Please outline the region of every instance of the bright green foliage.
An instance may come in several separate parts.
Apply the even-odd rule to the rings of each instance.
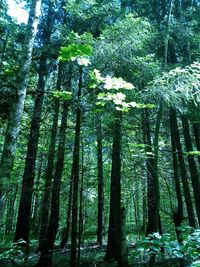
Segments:
[[[90,45],[84,44],[72,44],[65,47],[61,47],[60,54],[60,60],[65,61],[74,60],[79,57],[93,56],[92,55],[92,47]]]
[[[59,98],[63,100],[71,100],[72,96],[72,92],[66,92],[54,91],[53,94],[54,97]]]
[[[137,242],[136,251],[132,253],[136,254],[134,255],[141,254],[155,254],[159,256],[163,256],[163,252],[162,252],[161,248],[164,248],[164,255],[170,258],[182,258],[188,260],[188,261],[193,260],[198,260],[199,258],[200,235],[200,230],[195,230],[195,231],[190,228],[186,227],[179,227],[179,230],[183,232],[182,233],[184,240],[182,244],[180,244],[176,241],[176,237],[171,235],[172,234],[164,233],[165,234],[161,235],[158,233],[154,233]],[[187,232],[189,231],[190,233]]]
[[[184,153],[189,156],[200,156],[200,151],[190,151],[188,152]]]

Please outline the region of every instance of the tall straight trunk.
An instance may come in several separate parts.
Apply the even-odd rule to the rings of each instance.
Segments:
[[[187,210],[188,216],[189,224],[191,227],[195,227],[195,218],[193,206],[192,201],[189,184],[188,181],[187,172],[183,155],[182,147],[180,139],[180,135],[179,133],[177,117],[176,110],[172,108],[170,108],[170,119],[171,127],[173,127],[174,140],[175,140],[178,157],[179,164],[179,168],[181,176],[183,187],[184,196]]]
[[[66,224],[66,228],[64,234],[62,238],[61,243],[60,245],[62,249],[65,247],[68,241],[69,236],[70,224],[71,213],[72,205],[72,195],[73,191],[72,193],[73,182],[72,184],[73,180],[73,170],[72,170],[70,178],[70,184],[68,202],[67,215]]]
[[[78,100],[76,112],[76,117],[75,138],[74,144],[73,163],[73,186],[72,207],[72,216],[71,237],[71,246],[70,263],[70,267],[77,267],[77,240],[78,236],[77,229],[77,225],[78,217],[77,219],[78,211],[78,188],[79,184],[80,154],[80,141],[81,121],[81,112],[80,101],[82,89],[82,68],[80,65],[79,74],[79,81],[78,96]]]
[[[44,162],[44,156],[45,155],[41,154],[40,160],[39,162],[37,178],[35,182],[35,186],[34,191],[32,203],[33,203],[31,219],[31,231],[33,234],[37,234],[38,233],[39,223],[39,203],[40,201],[39,190],[42,174],[42,170]]]
[[[99,115],[98,119],[97,136],[97,155],[98,173],[98,217],[97,236],[97,242],[101,245],[102,245],[103,231],[103,220],[104,202],[104,188],[103,169],[103,164],[102,145],[102,133],[101,118]]]
[[[40,251],[42,244],[42,242],[46,235],[46,232],[49,219],[49,214],[51,195],[51,189],[53,172],[54,164],[55,150],[57,133],[58,123],[59,112],[60,100],[56,98],[54,101],[54,111],[52,127],[51,133],[51,137],[49,146],[48,157],[47,165],[45,175],[44,195],[43,196],[41,211],[41,220],[40,227],[39,240],[39,244],[38,251]],[[61,86],[62,76],[62,63],[59,63],[58,72],[57,86],[57,90],[60,90]]]
[[[146,235],[150,234],[154,232],[158,232],[159,226],[159,192],[158,183],[155,178],[155,163],[153,155],[151,136],[150,129],[149,116],[149,112],[146,108],[143,112],[143,127],[146,149],[146,153],[147,157],[146,161],[147,169],[147,195],[148,209],[147,214],[148,220],[146,232]]]
[[[143,232],[146,232],[146,228],[147,212],[147,200],[146,185],[146,180],[142,179],[142,213],[143,211],[142,218],[142,228]]]
[[[29,237],[30,225],[31,206],[33,190],[35,171],[35,164],[36,160],[39,137],[39,133],[42,113],[42,109],[44,96],[45,84],[45,80],[47,73],[47,60],[48,56],[46,52],[46,45],[50,42],[50,38],[52,30],[53,14],[53,2],[49,1],[49,7],[46,24],[44,29],[43,36],[43,49],[40,60],[38,85],[37,87],[35,103],[31,125],[29,139],[28,144],[28,148],[25,163],[25,167],[22,184],[22,189],[19,207],[16,229],[14,241],[16,241],[21,238],[28,242]]]
[[[195,160],[193,155],[188,155],[187,157],[188,161],[190,174],[191,178],[194,196],[196,210],[199,226],[200,224],[200,183],[199,176]],[[187,115],[181,115],[182,124],[186,150],[187,152],[192,151],[193,151],[193,146],[192,141],[189,124],[188,119],[186,116]]]
[[[170,123],[171,141],[172,152],[173,162],[173,170],[174,176],[173,174],[175,185],[176,194],[177,202],[177,207],[176,211],[173,212],[173,219],[176,229],[177,239],[179,243],[182,243],[182,238],[181,233],[178,228],[179,227],[181,226],[183,219],[183,203],[181,189],[179,174],[177,152],[175,137],[175,127],[173,119],[173,116],[170,116]]]
[[[83,141],[82,143],[82,168],[81,173],[80,190],[79,207],[79,217],[78,234],[78,251],[77,262],[77,266],[80,266],[81,247],[81,245],[83,242],[83,194],[84,176],[84,158]]]
[[[195,138],[196,146],[197,150],[200,151],[200,124],[195,122],[193,124],[193,130]],[[200,165],[200,156],[198,156],[198,159]]]
[[[7,204],[6,222],[5,227],[5,233],[6,235],[10,234],[13,229],[14,217],[14,208],[16,200],[17,194],[18,189],[16,185],[11,191],[9,194],[9,198]]]
[[[5,195],[9,190],[7,185],[10,179],[13,167],[19,133],[21,120],[24,109],[24,105],[27,87],[28,82],[30,65],[32,60],[32,53],[36,31],[37,30],[38,16],[37,11],[40,7],[41,0],[32,0],[29,14],[28,25],[27,24],[26,34],[21,54],[22,55],[19,64],[19,69],[18,74],[16,80],[16,98],[11,111],[9,115],[6,132],[4,144],[2,153],[1,157],[0,168],[0,205],[3,209]]]
[[[64,166],[64,160],[65,148],[66,138],[67,118],[68,114],[69,102],[65,101],[63,105],[63,110],[60,130],[59,143],[57,155],[57,159],[55,172],[52,189],[51,210],[51,212],[47,229],[46,235],[42,242],[41,247],[41,255],[37,264],[37,266],[44,267],[52,266],[52,257],[54,244],[58,228],[59,217],[60,195],[60,191],[62,174]]]
[[[122,220],[123,214],[121,204],[121,149],[122,135],[121,131],[122,123],[122,113],[118,111],[115,111],[115,119],[113,137],[112,160],[111,180],[110,191],[110,208],[109,219],[108,238],[105,261],[117,260],[119,266],[125,266],[127,263],[127,254],[122,252],[125,252],[125,239],[123,242],[123,227]]]
[[[159,139],[161,123],[163,111],[163,103],[161,100],[157,116],[155,132],[154,137],[153,147],[154,155],[154,187],[156,199],[156,203],[157,207],[156,207],[159,219],[158,227],[159,229],[159,233],[162,234],[162,227],[160,213],[160,196],[159,177],[159,171],[158,167],[159,157]]]

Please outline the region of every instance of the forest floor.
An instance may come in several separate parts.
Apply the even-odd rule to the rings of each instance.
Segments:
[[[80,267],[113,267],[118,266],[114,263],[104,263],[103,260],[105,253],[105,246],[100,247],[94,244],[92,244],[85,247],[81,248],[81,262]],[[4,259],[0,259],[0,267],[34,267],[38,260],[39,254],[32,251],[28,256],[25,265],[23,259],[20,260],[16,257]],[[54,250],[53,259],[54,267],[64,267],[69,266],[69,260],[70,252],[69,248],[61,250],[59,247]],[[160,258],[156,260],[155,267],[189,267],[190,265],[186,262],[181,261],[176,258],[172,259]],[[149,267],[148,259],[143,257],[137,258],[133,257],[131,253],[135,249],[131,248],[129,251],[129,267]]]

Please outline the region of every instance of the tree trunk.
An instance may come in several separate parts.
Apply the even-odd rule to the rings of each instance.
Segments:
[[[72,208],[72,217],[71,238],[71,248],[70,263],[70,267],[77,267],[77,239],[78,235],[77,230],[77,223],[78,217],[77,219],[78,211],[78,187],[79,183],[80,155],[80,140],[81,120],[81,113],[80,100],[82,88],[82,67],[80,67],[79,79],[78,100],[76,114],[76,118],[75,139],[74,144],[73,163],[73,167],[72,167],[74,171],[73,180],[73,187]]]
[[[191,178],[194,196],[196,210],[199,226],[200,224],[200,185],[199,176],[195,160],[193,155],[188,155],[187,157],[188,161],[190,174]],[[184,115],[181,116],[183,131],[185,142],[186,151],[189,152],[189,151],[193,151],[193,146],[191,137],[190,133],[190,129],[188,120],[186,116]]]
[[[28,22],[25,39],[22,50],[21,55],[22,55],[19,64],[19,69],[18,74],[16,80],[16,97],[15,102],[9,115],[4,144],[2,153],[1,157],[0,168],[0,175],[1,179],[0,186],[0,206],[3,207],[4,205],[5,195],[9,190],[7,185],[10,179],[13,167],[17,143],[18,138],[19,134],[21,120],[24,109],[24,104],[29,75],[29,71],[32,58],[31,56],[36,32],[38,19],[37,10],[39,10],[41,0],[32,0],[30,9]]]
[[[78,249],[77,266],[80,266],[81,247],[81,246],[83,239],[83,194],[84,176],[84,158],[83,141],[82,143],[82,165],[80,186],[80,190],[79,207],[79,219],[78,236]]]
[[[195,227],[195,218],[192,201],[189,184],[188,181],[187,172],[183,155],[181,142],[180,141],[180,136],[178,127],[177,116],[175,109],[171,108],[170,109],[170,119],[171,127],[173,127],[174,140],[175,140],[178,157],[179,164],[179,168],[181,176],[183,187],[184,196],[187,210],[188,216],[189,224],[191,227]]]
[[[38,173],[37,178],[35,182],[35,186],[34,191],[32,203],[33,203],[31,221],[31,231],[33,234],[37,234],[38,233],[39,223],[39,204],[40,200],[39,191],[40,183],[42,174],[42,170],[44,161],[44,156],[45,155],[41,154],[40,160],[38,168]]]
[[[59,141],[57,155],[57,159],[56,163],[55,172],[52,188],[51,207],[49,222],[46,227],[47,229],[44,238],[41,238],[41,243],[40,248],[41,254],[37,264],[37,266],[41,267],[45,267],[52,266],[52,257],[54,244],[58,228],[59,218],[60,196],[60,191],[62,174],[64,166],[65,145],[66,141],[66,135],[67,121],[68,111],[70,103],[68,100],[64,100],[63,107],[62,116],[60,130]],[[71,66],[69,63],[68,75],[68,79],[66,83],[67,89],[71,92]],[[59,72],[60,77],[57,78],[60,83],[62,75],[60,71]]]
[[[200,127],[199,123],[195,123],[194,121],[193,126],[193,130],[195,138],[196,146],[197,150],[200,152]],[[198,159],[200,165],[200,156],[198,156]]]
[[[108,236],[108,240],[105,258],[105,262],[106,261],[116,260],[118,262],[118,266],[126,266],[127,262],[127,254],[124,253],[126,249],[124,249],[125,245],[125,240],[123,240],[123,231],[122,218],[124,215],[122,211],[121,202],[121,143],[122,135],[121,131],[122,119],[122,113],[118,111],[115,111],[115,120],[113,138],[112,162],[111,178],[110,193],[110,208],[109,221]]]
[[[42,242],[46,235],[46,232],[49,219],[49,212],[51,196],[51,192],[52,180],[54,164],[55,150],[57,133],[59,112],[60,100],[56,98],[54,101],[54,111],[52,127],[51,133],[51,137],[49,146],[48,157],[47,166],[45,176],[44,194],[43,197],[41,211],[41,221],[40,225],[39,244],[38,251],[41,251]],[[62,63],[60,63],[59,66],[58,71],[57,90],[60,90],[61,86],[62,76]]]
[[[99,115],[98,119],[97,136],[97,152],[98,170],[98,217],[97,236],[97,242],[101,245],[102,245],[103,231],[103,220],[104,202],[104,188],[103,169],[103,164],[102,145],[102,131],[101,122],[101,118]]]
[[[182,243],[183,240],[181,236],[181,232],[176,228],[181,226],[183,219],[183,203],[181,190],[179,174],[178,165],[177,151],[175,137],[175,127],[173,119],[173,116],[170,116],[170,123],[171,141],[172,152],[173,162],[173,167],[175,187],[177,200],[177,207],[176,211],[173,212],[173,219],[176,229],[177,239],[179,243]]]
[[[16,185],[15,188],[13,188],[9,194],[9,198],[7,204],[6,222],[5,229],[5,234],[8,235],[10,234],[13,229],[14,213],[14,208],[16,200],[17,192],[18,190]]]
[[[147,188],[148,216],[148,220],[146,232],[146,235],[150,234],[154,232],[158,232],[159,226],[159,194],[158,181],[156,181],[155,176],[155,163],[153,155],[152,145],[150,131],[149,116],[149,112],[145,109],[143,112],[143,127],[145,140],[146,148],[146,152],[147,160],[146,158],[147,170]]]
[[[59,217],[60,195],[61,180],[64,164],[64,157],[66,137],[67,119],[69,105],[69,101],[65,101],[63,105],[63,111],[60,130],[59,143],[57,155],[57,160],[54,179],[52,188],[51,211],[49,222],[47,229],[46,235],[42,242],[41,247],[41,255],[37,264],[37,266],[44,267],[52,266],[52,257],[54,244],[58,228]]]
[[[64,234],[62,238],[61,244],[60,245],[62,249],[65,247],[68,241],[70,226],[70,221],[72,205],[72,192],[73,194],[72,190],[73,182],[72,184],[73,178],[73,170],[71,171],[70,182],[69,196],[68,205],[67,213],[66,228]]]
[[[15,242],[22,237],[27,243],[29,238],[30,224],[31,206],[33,190],[35,171],[35,164],[36,160],[39,137],[39,133],[42,113],[42,109],[44,96],[45,84],[45,80],[47,73],[47,60],[48,56],[46,52],[46,45],[50,42],[50,38],[52,30],[53,14],[53,2],[49,1],[49,7],[46,24],[44,30],[42,39],[43,43],[43,50],[40,58],[39,75],[38,85],[37,87],[35,104],[31,123],[30,134],[28,144],[28,148],[25,163],[25,168],[23,177],[22,188],[17,221],[15,236],[14,240]]]

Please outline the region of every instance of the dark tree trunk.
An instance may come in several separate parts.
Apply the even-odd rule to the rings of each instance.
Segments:
[[[179,243],[182,243],[183,239],[182,240],[181,231],[176,227],[180,227],[182,223],[183,219],[183,205],[181,189],[179,174],[178,164],[177,151],[175,137],[175,127],[173,119],[173,116],[170,116],[170,123],[171,141],[172,152],[173,162],[173,166],[174,178],[175,186],[177,201],[177,210],[173,212],[173,219],[176,229],[177,239]]]
[[[57,159],[55,173],[52,189],[51,210],[51,212],[47,229],[46,235],[42,242],[41,247],[41,255],[37,264],[37,266],[44,267],[52,266],[52,257],[54,244],[58,228],[59,217],[60,195],[61,180],[64,164],[64,157],[66,137],[67,119],[69,105],[69,101],[65,101],[63,105],[63,111],[60,130],[59,142],[57,155]]]
[[[189,155],[187,156],[188,160],[189,168],[192,184],[194,196],[196,210],[199,226],[200,224],[200,185],[199,176],[195,160],[193,155]],[[184,137],[186,150],[187,152],[192,151],[193,151],[193,146],[190,131],[189,123],[187,117],[184,115],[182,115],[181,118],[182,122],[183,130]]]
[[[19,207],[16,229],[14,241],[16,241],[21,238],[28,242],[29,237],[30,225],[31,206],[33,190],[35,171],[35,164],[36,160],[39,137],[39,133],[42,113],[42,109],[44,96],[45,84],[45,80],[47,73],[47,60],[46,45],[50,42],[50,38],[52,29],[53,6],[52,5],[53,2],[49,1],[49,9],[46,23],[43,34],[43,45],[44,45],[40,60],[38,85],[37,87],[35,103],[31,125],[30,134],[28,144],[28,148],[26,157],[24,174],[23,176],[22,189]]]
[[[148,110],[144,110],[143,113],[143,128],[145,139],[146,149],[147,161],[146,159],[147,169],[147,192],[148,212],[148,222],[146,231],[146,235],[150,234],[154,232],[158,232],[159,228],[159,188],[157,188],[158,184],[155,180],[155,163],[153,155],[151,136],[150,132],[149,115]]]
[[[73,186],[72,207],[72,216],[71,237],[71,248],[70,263],[70,267],[77,267],[77,241],[78,235],[77,230],[78,226],[77,222],[78,218],[77,219],[78,211],[78,188],[79,184],[80,154],[80,141],[81,121],[81,113],[80,100],[82,88],[82,67],[80,67],[79,76],[79,82],[77,110],[76,111],[76,118],[75,139],[74,143],[73,164]]]
[[[200,125],[199,123],[195,123],[194,121],[193,126],[193,130],[195,138],[196,146],[197,149],[200,153]],[[198,156],[198,159],[200,165],[200,156]]]
[[[118,262],[118,266],[126,266],[127,262],[127,252],[125,247],[127,243],[123,239],[122,211],[121,202],[121,143],[122,135],[121,131],[122,123],[122,113],[115,110],[115,120],[113,138],[112,161],[111,179],[110,192],[110,209],[109,220],[108,239],[107,248],[106,250],[105,261],[109,261],[114,260]],[[122,254],[126,251],[126,253]]]
[[[66,228],[64,234],[62,238],[61,244],[60,245],[62,249],[65,247],[68,241],[69,235],[70,225],[70,221],[72,205],[72,189],[73,183],[72,185],[73,177],[73,170],[71,171],[70,184],[69,194],[68,207],[67,211]]]
[[[171,108],[170,111],[170,117],[171,127],[173,127],[174,140],[176,144],[177,153],[178,157],[179,164],[179,168],[181,176],[183,187],[184,196],[187,210],[188,216],[189,224],[191,227],[195,227],[195,218],[192,201],[189,184],[188,181],[187,172],[183,155],[181,142],[180,140],[180,136],[178,127],[177,116],[175,109]]]
[[[42,170],[44,161],[44,156],[45,155],[41,154],[40,161],[38,169],[38,173],[37,178],[35,182],[35,185],[33,197],[32,203],[33,202],[32,212],[31,225],[31,232],[34,234],[38,234],[39,222],[39,205],[40,199],[39,192],[40,182],[42,174]]]
[[[97,136],[97,152],[98,170],[98,217],[97,236],[97,242],[101,245],[102,245],[103,231],[103,220],[104,202],[104,188],[103,169],[103,164],[102,145],[102,133],[101,118],[99,115],[98,119]]]
[[[49,146],[48,157],[47,166],[45,176],[44,194],[43,197],[41,211],[41,221],[40,225],[39,244],[38,251],[40,251],[41,250],[42,242],[46,235],[46,232],[49,219],[49,213],[51,196],[51,192],[52,180],[54,164],[55,150],[57,133],[58,123],[59,109],[60,103],[59,99],[55,99],[54,104],[54,111],[52,128],[51,133],[51,137]],[[58,75],[57,86],[57,90],[60,90],[62,77],[62,63],[59,64]]]
[[[80,266],[81,247],[81,245],[83,242],[83,194],[84,176],[84,160],[83,141],[82,143],[82,168],[81,173],[82,171],[80,185],[80,190],[79,207],[79,219],[78,236],[78,250],[77,265]]]

